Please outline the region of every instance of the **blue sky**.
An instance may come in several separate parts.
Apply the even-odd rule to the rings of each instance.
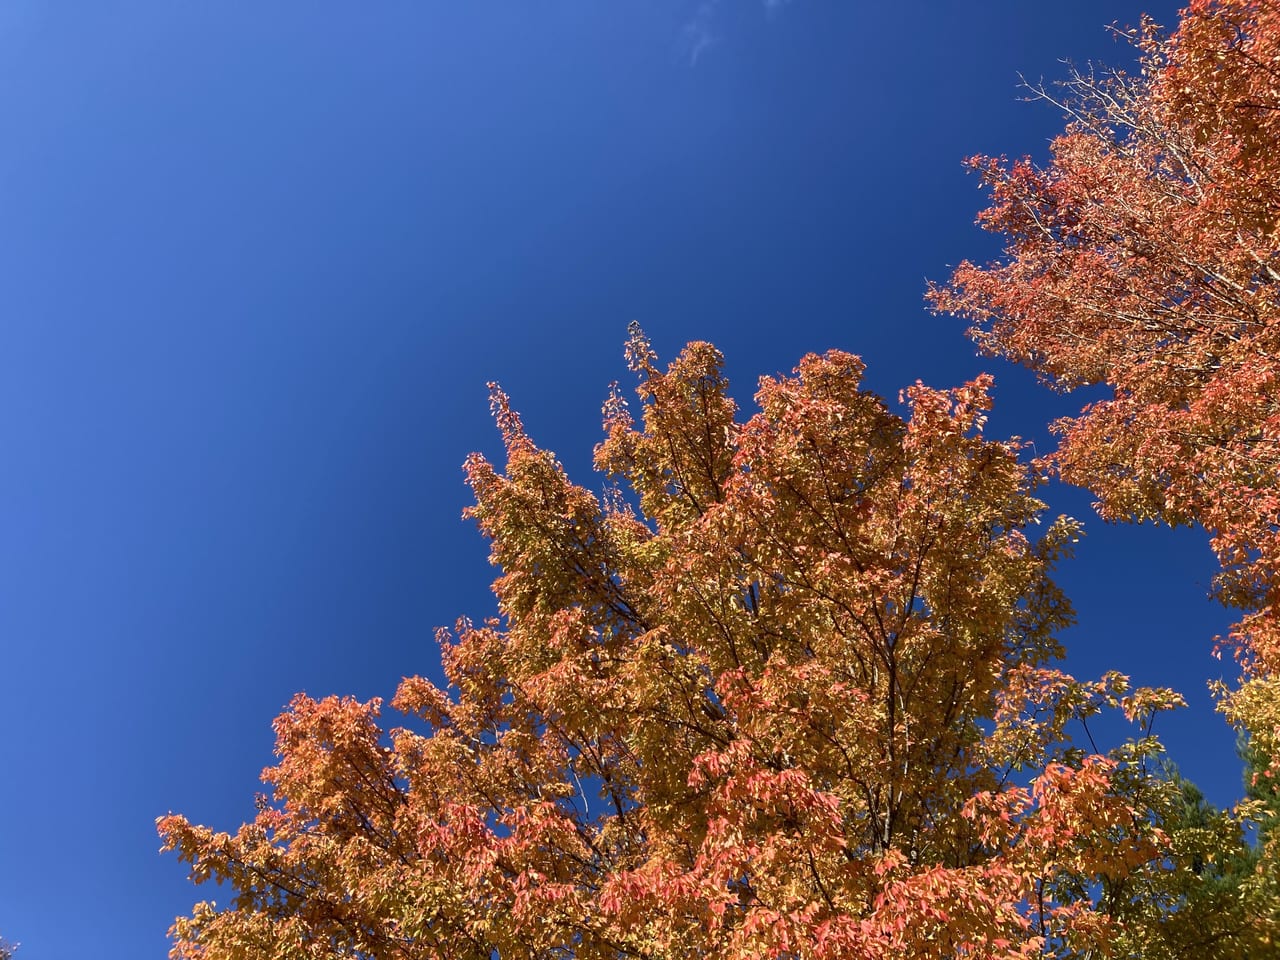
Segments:
[[[23,942],[22,958],[163,957],[167,924],[200,897],[175,859],[158,855],[153,818],[170,810],[228,829],[250,816],[259,770],[270,761],[270,722],[294,692],[389,695],[402,674],[437,671],[433,627],[492,612],[485,544],[458,516],[467,501],[459,467],[469,450],[495,451],[484,382],[502,380],[535,437],[584,482],[608,382],[627,376],[621,357],[627,322],[638,319],[667,358],[690,338],[721,346],[745,408],[757,376],[789,369],[805,351],[842,347],[866,358],[869,384],[888,397],[917,378],[944,387],[990,368],[998,378],[990,432],[1050,442],[1044,424],[1081,402],[1040,391],[1025,372],[975,356],[959,322],[923,311],[923,285],[963,257],[989,258],[997,247],[971,224],[982,198],[960,159],[977,152],[1041,155],[1062,120],[1051,107],[1018,102],[1017,75],[1058,77],[1062,59],[1128,61],[1104,25],[1134,23],[1144,8],[1171,24],[1174,5],[1130,2],[873,4],[831,0],[670,0],[318,3],[4,2],[0,26],[0,602],[0,935]],[[1184,690],[1193,708],[1159,727],[1183,767],[1220,803],[1240,793],[1232,736],[1212,712],[1204,681],[1230,671],[1207,654],[1231,618],[1204,598],[1213,567],[1202,533],[1107,527],[1088,516],[1088,495],[1054,488],[1050,508],[1086,518],[1088,536],[1061,575],[1082,623],[1065,637],[1079,675],[1115,668]]]

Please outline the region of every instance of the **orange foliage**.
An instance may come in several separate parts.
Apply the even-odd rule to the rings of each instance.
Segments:
[[[1280,5],[1272,0],[1195,0],[1166,40],[1150,22],[1131,36],[1144,55],[1140,75],[1076,73],[1061,96],[1037,91],[1066,110],[1070,124],[1054,142],[1049,166],[979,157],[970,162],[990,188],[991,205],[978,220],[1006,240],[1005,258],[983,268],[964,262],[946,286],[929,293],[935,308],[965,314],[982,349],[1027,364],[1060,389],[1106,383],[1114,394],[1057,425],[1063,441],[1053,459],[1065,479],[1093,490],[1104,517],[1204,524],[1223,569],[1216,585],[1223,600],[1246,611],[1235,633],[1242,660],[1266,673],[1280,669]]]
[[[614,485],[602,498],[570,482],[552,454],[537,447],[499,389],[492,400],[508,456],[503,471],[476,455],[465,466],[477,503],[468,512],[491,542],[500,617],[441,634],[447,691],[419,677],[405,679],[394,700],[407,724],[384,734],[377,702],[297,697],[276,724],[279,763],[263,775],[272,792],[253,821],[229,836],[169,815],[158,824],[166,845],[191,864],[193,878],[230,884],[228,904],[202,903],[174,926],[174,958],[763,958],[1015,958],[1049,951],[1104,950],[1150,878],[1173,868],[1145,767],[1147,740],[1103,758],[1070,748],[1067,721],[1115,706],[1143,722],[1178,699],[1167,691],[1129,691],[1123,677],[1081,684],[1051,667],[1070,609],[1047,576],[1076,535],[1066,518],[1030,540],[1041,509],[1016,445],[983,439],[988,378],[946,392],[913,386],[906,421],[861,387],[862,362],[844,352],[804,357],[793,376],[761,379],[757,415],[740,423],[714,348],[695,342],[665,371],[637,330],[627,353],[640,378],[641,423],[616,390],[604,407],[606,435],[595,460]]]

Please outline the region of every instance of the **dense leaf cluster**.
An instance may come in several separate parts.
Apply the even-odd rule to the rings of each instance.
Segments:
[[[1280,183],[1280,6],[1270,0],[1194,0],[1171,38],[1149,25],[1132,36],[1145,55],[1140,75],[1077,73],[1055,99],[1070,116],[1048,165],[976,158],[992,197],[981,222],[1007,239],[1004,259],[984,267],[966,264],[931,294],[935,308],[968,315],[983,349],[1031,365],[1056,387],[1109,383],[1114,395],[1059,425],[1063,444],[1045,463],[1027,464],[1017,444],[984,437],[989,377],[952,390],[908,389],[905,418],[861,386],[862,361],[840,351],[804,357],[791,376],[761,379],[753,416],[740,417],[713,346],[693,342],[665,369],[637,328],[626,350],[640,390],[635,412],[616,389],[604,406],[605,438],[595,452],[605,494],[572,483],[552,454],[535,445],[501,389],[491,394],[506,461],[467,460],[474,519],[491,544],[499,616],[441,633],[446,688],[413,676],[395,694],[400,726],[383,728],[380,702],[298,696],[276,723],[278,758],[255,820],[229,835],[167,815],[159,830],[199,881],[227,883],[230,900],[202,903],[174,926],[174,958],[773,958],[1256,957],[1270,955],[1277,932],[1277,761],[1280,754]],[[1224,711],[1242,729],[1251,796],[1234,812],[1215,811],[1161,756],[1151,719],[1182,701],[1173,691],[1134,688],[1118,673],[1083,682],[1061,671],[1056,636],[1072,612],[1049,576],[1077,535],[1074,520],[1041,523],[1035,480],[1043,466],[1095,491],[1104,517],[1203,524],[1222,563],[1219,594],[1243,613],[1234,637],[1245,671],[1240,687],[1221,691]],[[1104,753],[1071,741],[1078,722],[1111,709],[1133,721],[1133,738]]]
[[[1077,955],[1139,937],[1164,904],[1210,882],[1193,868],[1204,844],[1177,819],[1182,794],[1146,769],[1158,746],[1146,736],[1153,714],[1181,702],[1171,691],[1133,690],[1121,675],[1081,683],[1057,669],[1055,633],[1072,615],[1048,574],[1075,537],[1075,523],[1061,517],[1032,540],[1042,507],[1016,445],[984,439],[988,378],[948,391],[912,387],[905,421],[860,386],[862,362],[838,351],[804,358],[792,377],[762,379],[754,417],[740,423],[714,348],[693,343],[664,371],[637,330],[627,352],[640,381],[640,422],[617,392],[609,399],[596,463],[613,485],[602,498],[570,482],[552,454],[535,446],[503,393],[495,388],[492,405],[507,448],[504,470],[477,456],[466,464],[477,505],[468,511],[491,542],[500,617],[441,636],[448,690],[416,677],[403,682],[394,705],[416,721],[384,734],[376,702],[298,697],[277,723],[279,764],[263,776],[272,789],[254,822],[228,836],[171,816],[160,821],[166,843],[192,864],[195,878],[230,881],[236,897],[224,908],[205,902],[176,926],[175,957],[803,957],[1022,956],[1045,949]],[[1068,723],[1114,707],[1137,723],[1136,739],[1103,757],[1072,746]],[[1236,822],[1209,814],[1193,825],[1221,848],[1242,843]]]

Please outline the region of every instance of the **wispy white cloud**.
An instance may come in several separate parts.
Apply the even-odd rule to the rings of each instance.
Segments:
[[[679,50],[688,60],[690,66],[696,66],[701,56],[711,47],[720,43],[722,39],[716,28],[717,16],[722,0],[699,0],[692,14],[682,27],[678,43]],[[758,0],[767,15],[772,16],[791,4],[793,0]]]
[[[714,22],[716,9],[720,0],[700,0],[692,16],[682,28],[679,45],[683,53],[688,59],[690,66],[696,66],[699,59],[705,51],[719,41],[719,36],[715,33]]]

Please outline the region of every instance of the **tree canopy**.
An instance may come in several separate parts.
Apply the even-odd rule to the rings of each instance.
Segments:
[[[1280,343],[1280,73],[1280,7],[1248,0],[1197,0],[1185,12],[1178,30],[1166,39],[1151,22],[1131,36],[1143,53],[1141,73],[1078,71],[1057,90],[1035,91],[1065,109],[1070,123],[1053,144],[1048,165],[978,156],[970,161],[989,187],[991,203],[978,220],[1006,241],[1005,257],[987,266],[962,263],[947,286],[931,291],[933,305],[973,319],[973,334],[984,351],[1025,363],[1059,389],[1106,383],[1114,394],[1056,425],[1063,443],[1052,459],[1064,478],[1094,491],[1103,517],[1202,524],[1212,532],[1222,571],[1217,587],[1225,601],[1248,611],[1237,632],[1243,657],[1272,672],[1280,665],[1280,494],[1280,394],[1276,382]]]
[[[1243,612],[1230,640],[1246,672],[1240,689],[1219,688],[1222,709],[1268,763],[1248,767],[1253,789],[1280,771],[1280,547],[1280,59],[1280,6],[1269,0],[1195,0],[1168,38],[1151,22],[1130,36],[1144,54],[1140,74],[1077,72],[1056,92],[1037,92],[1065,109],[1069,122],[1045,165],[980,156],[971,160],[990,190],[991,204],[980,216],[981,225],[1005,238],[1005,257],[984,267],[962,263],[947,286],[930,291],[934,307],[966,315],[983,350],[1027,364],[1059,390],[1104,383],[1113,393],[1056,425],[1063,442],[1049,459],[1064,479],[1093,490],[1104,518],[1203,525],[1209,532],[1221,568],[1215,585],[1221,600]],[[1274,840],[1259,872],[1276,884]]]
[[[276,722],[277,754],[255,820],[228,835],[169,814],[158,822],[165,845],[191,864],[193,879],[229,884],[229,903],[202,903],[174,925],[174,958],[772,958],[1255,957],[1273,950],[1278,918],[1274,784],[1280,748],[1280,166],[1280,5],[1258,0],[1195,0],[1169,37],[1149,22],[1130,36],[1144,54],[1140,73],[1076,71],[1061,90],[1037,90],[1069,115],[1048,163],[974,158],[992,198],[979,221],[1006,240],[1004,257],[983,267],[966,262],[930,294],[934,308],[968,316],[981,349],[1029,365],[1059,390],[1106,383],[1112,396],[1059,423],[1060,449],[1038,462],[984,433],[990,377],[944,391],[918,384],[904,392],[905,417],[862,386],[862,360],[841,351],[804,357],[791,375],[761,378],[753,416],[740,417],[714,346],[693,342],[664,369],[641,330],[633,329],[626,356],[640,383],[635,410],[616,387],[604,404],[604,438],[594,453],[603,493],[572,483],[553,454],[536,446],[505,393],[491,387],[506,463],[469,458],[470,516],[490,542],[499,614],[439,634],[446,686],[406,677],[391,703],[403,719],[384,728],[381,701],[298,696]],[[1117,672],[1084,682],[1062,671],[1057,636],[1073,612],[1051,577],[1079,532],[1069,517],[1044,522],[1035,489],[1044,467],[1094,491],[1102,516],[1205,526],[1221,564],[1217,593],[1242,614],[1233,636],[1243,683],[1219,691],[1227,717],[1243,729],[1251,795],[1235,812],[1218,812],[1162,758],[1151,720],[1182,701],[1173,690],[1135,688]],[[1132,737],[1107,749],[1072,736],[1102,710],[1132,721]],[[1261,822],[1257,848],[1244,840],[1247,823]]]
[[[949,391],[911,387],[905,420],[860,386],[862,362],[840,351],[805,357],[792,376],[761,379],[755,416],[739,424],[717,350],[694,342],[664,371],[637,330],[627,348],[640,380],[640,420],[615,390],[595,462],[611,483],[602,497],[570,482],[552,454],[537,447],[500,389],[491,401],[507,450],[503,470],[477,455],[466,466],[477,504],[468,511],[491,543],[500,616],[478,625],[464,620],[440,639],[450,690],[408,677],[392,703],[410,719],[385,733],[378,702],[298,697],[276,724],[280,762],[263,775],[272,790],[254,821],[231,836],[166,816],[160,831],[201,879],[228,881],[236,892],[228,907],[203,904],[175,926],[175,957],[829,957],[1022,956],[1045,949],[1072,955],[1158,935],[1138,922],[1200,882],[1175,819],[1176,791],[1154,772],[1151,716],[1180,702],[1172,691],[1135,689],[1119,674],[1081,683],[1058,669],[1056,633],[1072,616],[1049,574],[1076,536],[1075,522],[1059,517],[1033,536],[1042,508],[1016,444],[984,438],[988,377]],[[1113,707],[1136,722],[1135,739],[1104,755],[1072,745],[1067,724]],[[1222,817],[1195,827],[1225,846],[1241,844],[1239,826]]]

